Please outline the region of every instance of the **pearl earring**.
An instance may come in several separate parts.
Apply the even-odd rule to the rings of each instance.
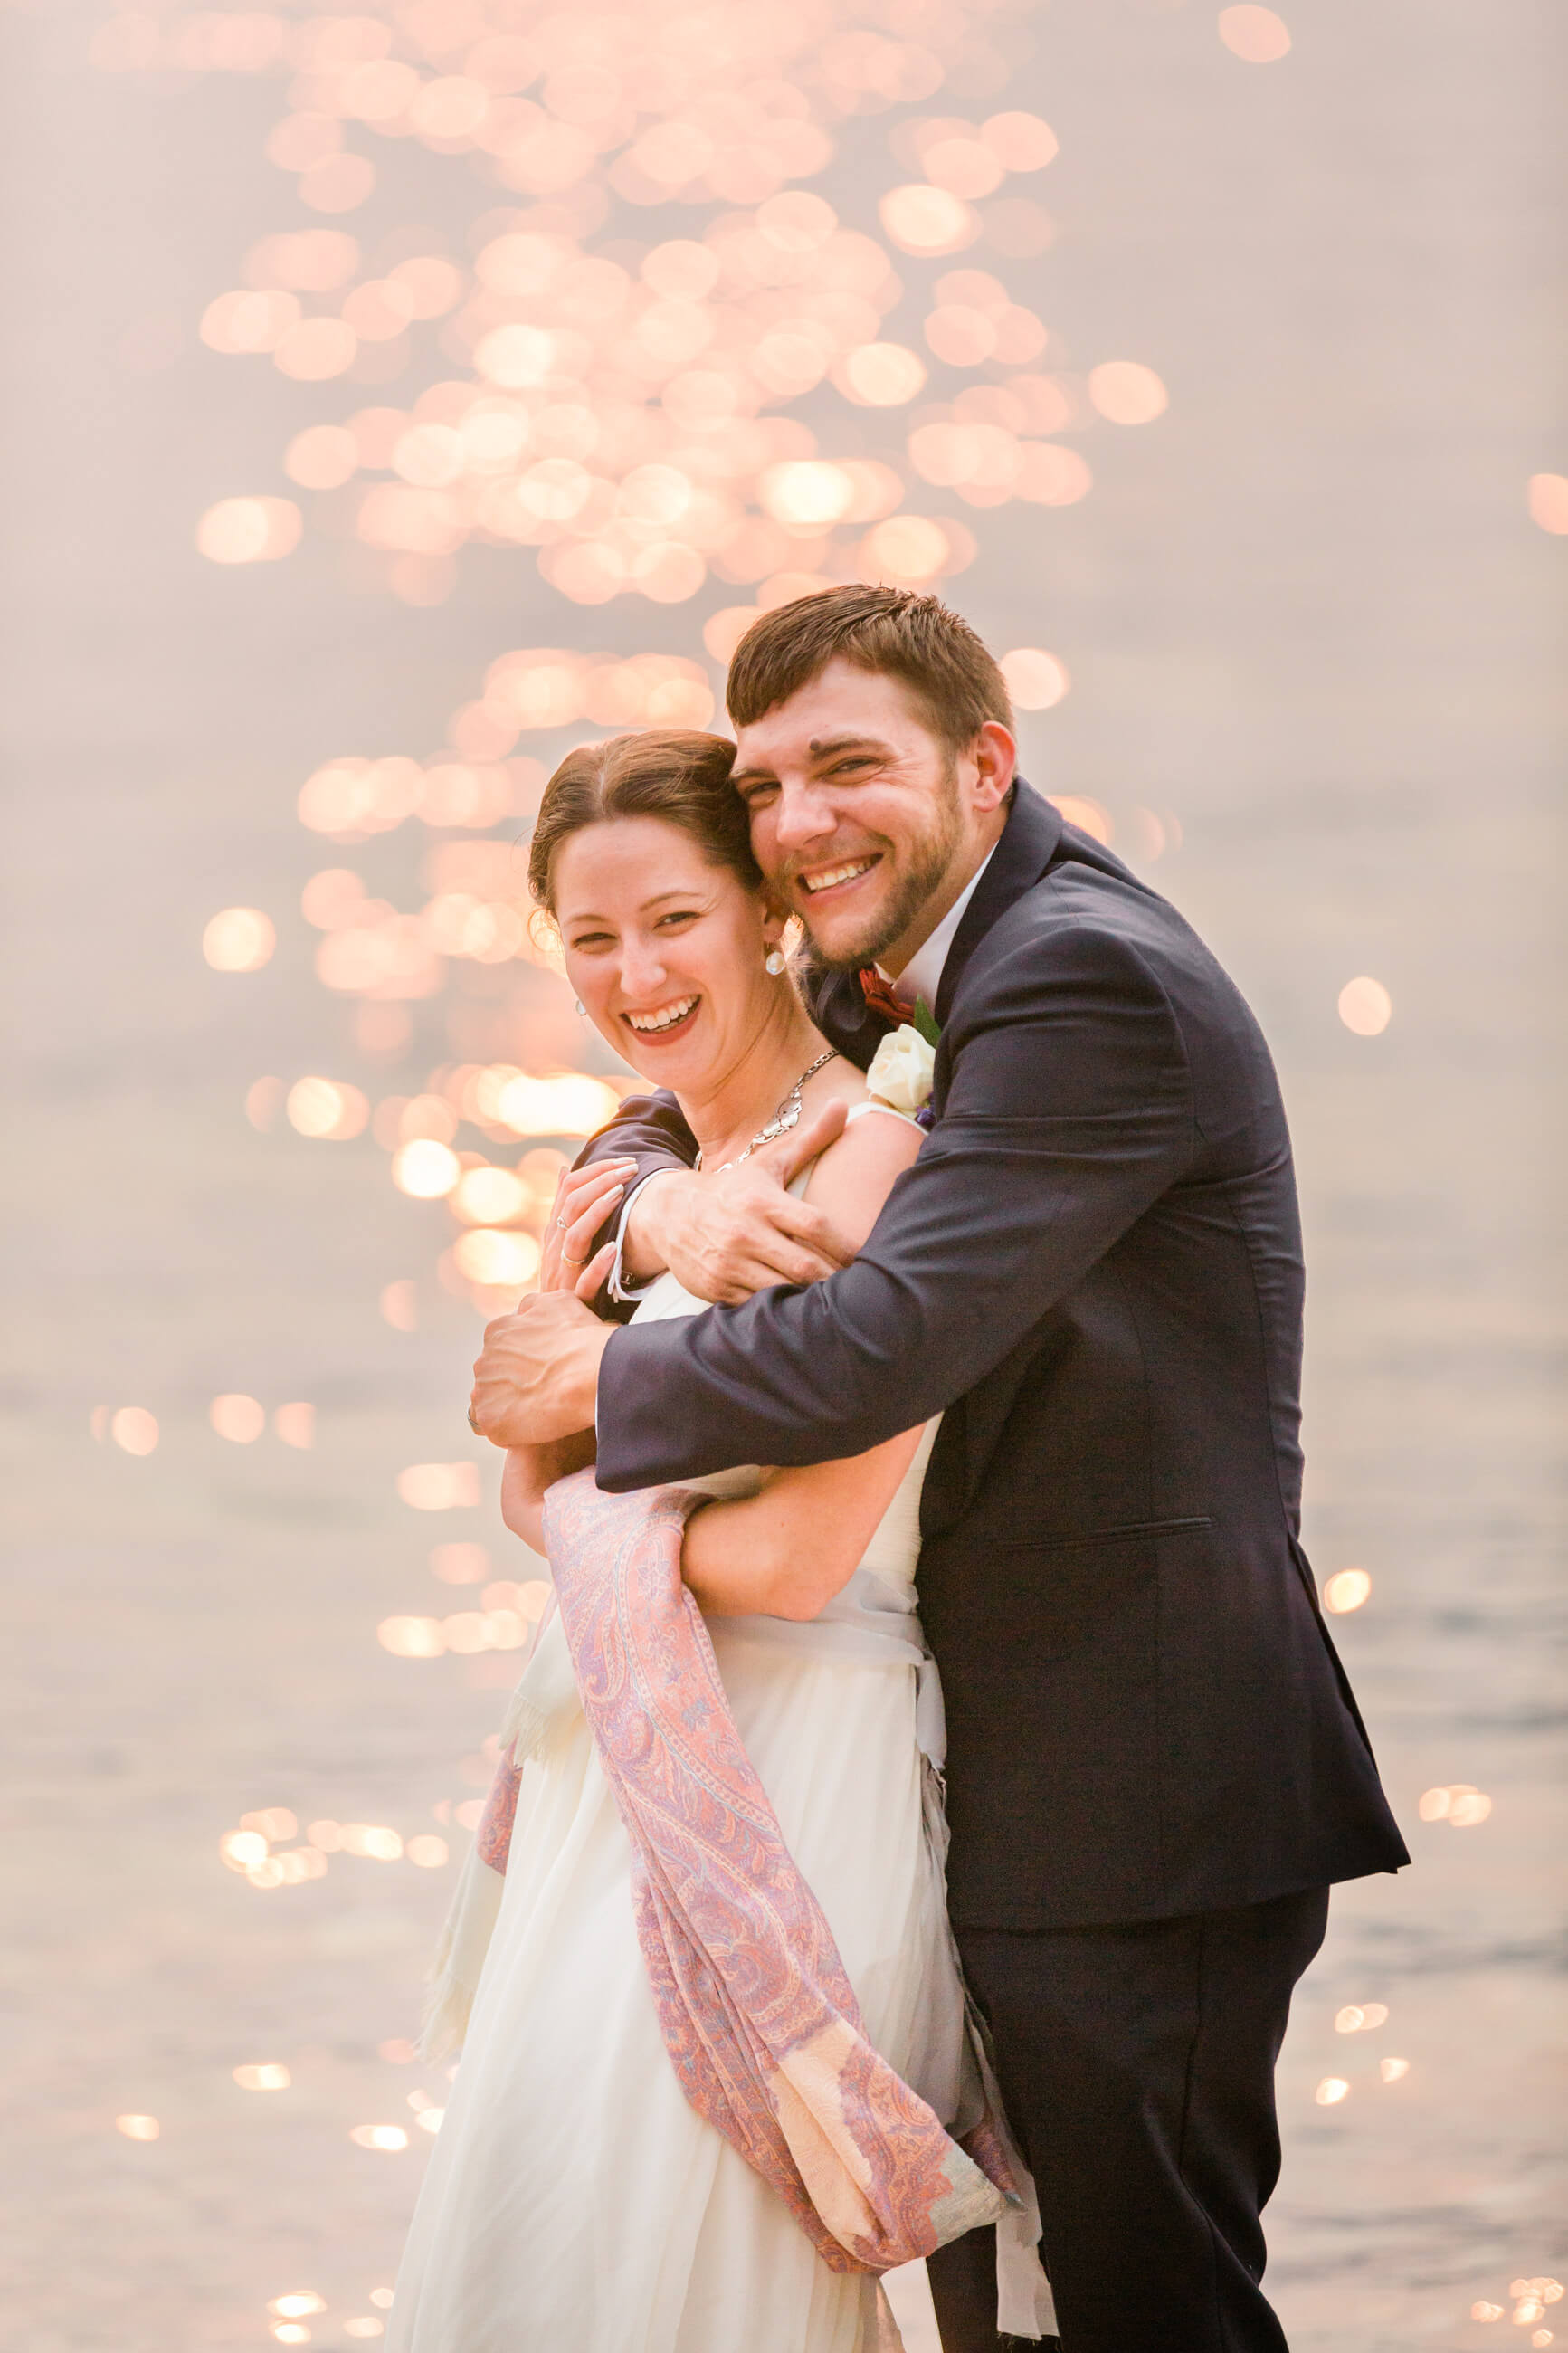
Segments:
[[[785,969],[786,960],[783,952],[775,946],[764,958],[764,969],[769,975],[776,976],[783,974]]]

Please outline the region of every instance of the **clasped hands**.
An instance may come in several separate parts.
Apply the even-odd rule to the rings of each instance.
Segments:
[[[850,1261],[856,1247],[823,1213],[786,1191],[792,1178],[840,1134],[847,1107],[837,1102],[749,1158],[707,1174],[670,1170],[654,1176],[638,1190],[629,1219],[623,1262],[637,1278],[668,1270],[692,1294],[717,1303],[735,1303],[774,1283],[818,1281]],[[613,1247],[590,1254],[594,1236],[617,1206],[635,1166],[627,1161],[600,1161],[563,1176],[546,1232],[538,1292],[488,1326],[476,1365],[469,1419],[476,1430],[500,1448],[546,1446],[595,1428],[599,1362],[615,1327],[600,1321],[586,1305],[610,1271]]]

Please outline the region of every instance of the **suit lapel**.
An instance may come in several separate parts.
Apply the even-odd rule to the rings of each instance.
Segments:
[[[867,1003],[857,974],[815,968],[808,971],[804,990],[815,1025],[835,1048],[864,1071],[890,1027],[885,1018]]]
[[[955,989],[969,957],[990,929],[1019,897],[1043,876],[1062,842],[1063,820],[1057,811],[1019,777],[1005,829],[965,910],[946,957],[933,1012],[939,1026],[946,1020]]]

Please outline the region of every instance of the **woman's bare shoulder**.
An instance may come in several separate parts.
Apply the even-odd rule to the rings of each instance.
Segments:
[[[880,1110],[848,1120],[842,1135],[817,1159],[805,1188],[806,1200],[823,1210],[860,1245],[869,1233],[898,1176],[912,1163],[923,1140],[921,1130],[900,1115]],[[864,1081],[857,1071],[851,1108],[867,1101]]]

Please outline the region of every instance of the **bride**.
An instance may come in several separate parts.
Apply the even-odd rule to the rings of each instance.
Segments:
[[[562,1615],[548,1614],[502,1736],[528,1763],[497,1780],[510,1831],[487,1817],[464,1875],[440,1961],[427,2050],[465,2049],[412,2224],[386,2341],[393,2353],[867,2353],[900,2341],[874,2269],[826,2260],[837,2253],[687,2095],[653,1986],[624,1805],[574,1679]],[[935,1422],[855,1459],[774,1473],[742,1468],[697,1483],[710,1498],[685,1521],[679,1571],[701,1612],[730,1715],[793,1866],[821,1912],[872,2049],[954,2131],[975,2075],[944,1907],[939,1800],[940,1696],[912,1609],[919,1495]],[[554,922],[580,1003],[616,1053],[672,1091],[712,1167],[840,1102],[844,1130],[795,1184],[858,1246],[922,1139],[816,1031],[795,989],[730,774],[732,745],[710,735],[647,733],[576,750],[551,779],[531,845],[530,885]],[[592,1293],[605,1272],[589,1242],[618,1200],[630,1165],[599,1163],[563,1180],[541,1282]],[[593,1461],[587,1434],[559,1448],[513,1451],[502,1483],[507,1525],[542,1551],[552,1483]],[[956,2230],[1001,2215],[1026,2254],[1034,2242],[1026,2181],[1021,2209],[961,2159],[971,2200]],[[682,1316],[703,1306],[666,1274],[640,1300],[639,1318]]]

